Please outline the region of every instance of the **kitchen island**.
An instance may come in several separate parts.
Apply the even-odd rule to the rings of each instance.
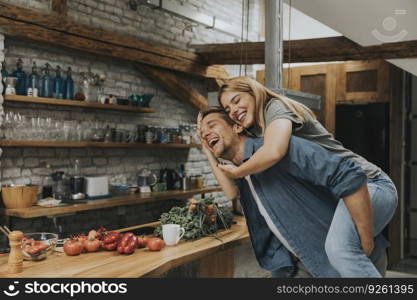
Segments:
[[[84,253],[78,256],[68,256],[63,253],[55,252],[42,261],[37,262],[29,261],[23,261],[23,272],[18,274],[7,274],[7,268],[8,254],[0,255],[0,277],[5,278],[76,278],[95,277],[106,278],[159,277],[166,272],[181,265],[195,261],[199,261],[199,277],[233,277],[234,259],[233,247],[249,242],[249,236],[244,217],[234,217],[235,224],[228,230],[221,230],[217,232],[216,237],[211,236],[192,241],[182,241],[176,246],[164,247],[161,251],[151,252],[147,248],[137,249],[132,255],[122,255],[114,251],[102,251],[95,253]],[[154,227],[159,226],[157,222],[116,230],[120,232],[124,232],[148,226]]]

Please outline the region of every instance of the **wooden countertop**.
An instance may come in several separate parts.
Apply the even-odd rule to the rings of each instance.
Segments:
[[[244,218],[242,217],[235,217],[236,224],[232,225],[231,229],[227,230],[222,230],[217,233],[217,239],[213,237],[207,237],[193,241],[181,241],[177,246],[165,247],[160,252],[151,252],[147,248],[137,249],[132,255],[121,255],[114,251],[102,251],[95,253],[85,253],[74,257],[68,256],[63,253],[56,252],[52,254],[44,260],[39,262],[27,261],[23,261],[23,272],[18,274],[11,275],[7,273],[7,266],[8,254],[0,255],[0,277],[13,278],[56,278],[65,277],[69,278],[78,277],[122,278],[137,277],[156,277],[173,268],[192,261],[200,259],[208,255],[213,254],[249,241],[249,236]],[[135,228],[146,226],[157,226],[157,222],[124,229],[119,231],[131,230]]]
[[[82,211],[99,209],[127,205],[139,204],[148,202],[172,199],[178,199],[188,197],[199,194],[221,191],[220,186],[215,186],[211,187],[207,187],[200,189],[193,189],[185,191],[179,190],[174,190],[168,191],[126,195],[96,200],[92,200],[87,203],[77,204],[72,205],[47,208],[38,206],[33,206],[28,208],[14,209],[8,209],[2,208],[0,211],[3,215],[24,218],[31,218],[64,214],[72,213]]]

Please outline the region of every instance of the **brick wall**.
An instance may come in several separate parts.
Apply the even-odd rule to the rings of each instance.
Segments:
[[[8,38],[5,42],[6,61],[9,72],[15,69],[16,62],[19,57],[23,59],[25,71],[29,74],[34,61],[42,68],[48,61],[54,68],[59,64],[65,71],[69,65],[72,69],[74,81],[78,86],[79,74],[90,69],[92,72],[106,74],[107,78],[104,84],[104,93],[125,96],[135,93],[151,93],[155,95],[150,105],[156,109],[155,114],[140,114],[43,105],[4,104],[5,111],[13,111],[28,116],[51,117],[69,121],[74,120],[87,125],[96,120],[117,124],[119,128],[130,129],[139,124],[175,127],[181,124],[195,123],[197,111],[194,107],[173,97],[143,75],[129,63],[100,57],[52,46]],[[1,183],[41,184],[44,176],[51,172],[44,167],[49,164],[55,170],[69,171],[75,158],[80,160],[84,174],[106,174],[111,176],[122,174],[132,178],[138,169],[144,167],[155,169],[166,168],[179,168],[180,164],[185,164],[187,172],[191,175],[203,174],[206,186],[215,185],[216,181],[211,173],[204,154],[198,149],[183,150],[162,149],[158,151],[141,149],[106,149],[4,148],[1,160]],[[232,42],[240,40],[241,0],[220,1],[199,1],[195,0],[177,1],[179,3],[187,2],[197,10],[229,22],[237,29],[232,33],[226,33],[206,28],[201,25],[191,26],[192,22],[166,12],[153,9],[141,4],[136,12],[129,9],[126,1],[104,0],[68,0],[69,17],[80,23],[138,37],[147,40],[186,50],[190,44],[225,42]],[[172,206],[180,204],[179,200],[173,200],[140,205],[80,213],[55,219],[51,218],[22,219],[12,218],[11,222],[12,228],[27,231],[61,231],[65,234],[85,231],[93,227],[103,225],[113,229],[153,221]],[[50,1],[38,0],[21,0],[17,1],[3,0],[10,3],[46,12],[50,12]],[[183,80],[207,96],[205,84],[202,80],[188,76],[181,76]],[[258,14],[256,1],[251,1],[251,23],[255,23],[255,18]],[[230,205],[229,201],[220,193],[213,193],[223,205]],[[251,26],[250,39],[258,40],[257,26]],[[237,75],[239,67],[227,67],[230,75]],[[233,18],[229,18],[232,11]]]

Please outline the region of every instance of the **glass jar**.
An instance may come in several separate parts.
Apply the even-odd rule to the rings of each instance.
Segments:
[[[165,144],[170,142],[171,137],[171,133],[170,128],[162,128],[161,131],[161,143]]]
[[[190,128],[191,142],[193,144],[199,144],[200,142],[200,140],[198,136],[197,128],[197,124],[192,124],[191,126],[190,124]]]
[[[183,125],[182,136],[182,143],[187,144],[191,144],[191,143],[190,126],[188,125]]]

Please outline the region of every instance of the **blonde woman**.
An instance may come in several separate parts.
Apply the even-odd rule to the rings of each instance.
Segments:
[[[374,248],[374,236],[382,231],[394,214],[397,203],[397,193],[394,185],[390,179],[381,169],[360,156],[347,149],[328,132],[317,120],[311,110],[304,105],[278,94],[274,93],[253,79],[246,77],[238,77],[228,80],[220,89],[218,95],[219,103],[231,119],[256,135],[263,137],[264,143],[251,158],[238,167],[229,165],[218,165],[217,168],[230,178],[237,179],[266,170],[280,161],[287,153],[290,138],[292,134],[311,141],[340,156],[351,159],[361,166],[368,178],[367,183],[363,188],[363,199],[359,202],[356,197],[353,201],[340,199],[328,235],[326,243],[326,249],[333,266],[344,276],[355,276],[355,272],[359,270],[351,267],[351,261],[347,261],[337,255],[338,244],[345,245],[356,238],[360,249],[352,247],[351,251],[361,251],[363,255],[361,268],[367,268],[370,276],[378,274],[371,261],[365,258],[370,256]],[[347,240],[341,242],[342,238]]]

